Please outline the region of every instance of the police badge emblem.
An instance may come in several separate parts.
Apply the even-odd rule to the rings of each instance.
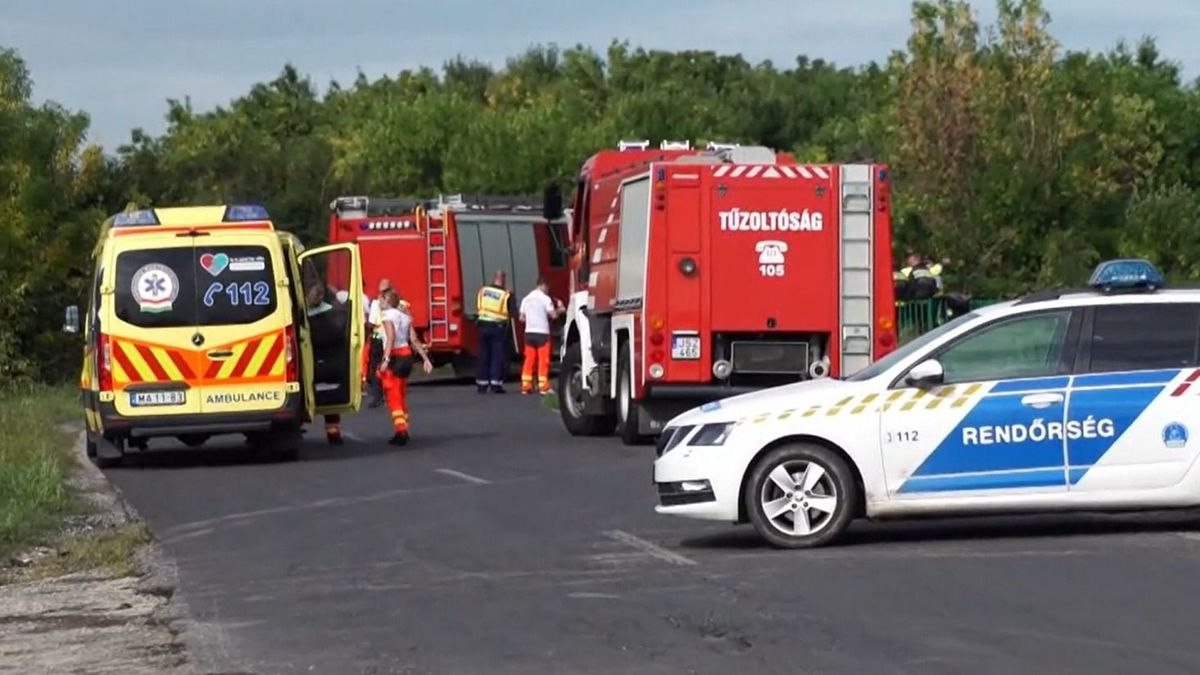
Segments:
[[[1162,439],[1165,446],[1169,448],[1182,448],[1188,443],[1188,432],[1186,427],[1182,424],[1178,422],[1171,422],[1164,427],[1162,433]]]

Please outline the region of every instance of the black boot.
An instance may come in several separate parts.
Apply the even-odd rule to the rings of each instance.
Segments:
[[[403,446],[407,444],[409,439],[409,434],[406,432],[398,432],[387,442],[391,445],[396,446]]]

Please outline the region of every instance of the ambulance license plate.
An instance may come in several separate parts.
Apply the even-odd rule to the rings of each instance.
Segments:
[[[699,336],[673,336],[672,340],[671,355],[673,360],[697,360],[700,358],[701,344]]]
[[[154,391],[152,392],[135,392],[130,394],[130,405],[134,407],[169,406],[180,405],[185,403],[185,391]]]

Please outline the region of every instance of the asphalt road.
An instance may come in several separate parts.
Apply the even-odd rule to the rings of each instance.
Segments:
[[[178,597],[196,622],[184,635],[197,665],[212,672],[293,673],[849,673],[1200,673],[1200,642],[1195,639],[1200,593],[1200,533],[1195,515],[1033,517],[857,525],[844,545],[810,552],[780,552],[762,546],[749,528],[668,519],[655,514],[650,472],[653,448],[626,448],[615,439],[572,439],[534,397],[477,396],[471,387],[427,386],[412,389],[413,444],[406,449],[389,448],[386,411],[376,409],[347,419],[348,445],[334,450],[312,437],[298,463],[262,464],[245,459],[241,447],[150,453],[109,474],[142,514],[179,570]]]

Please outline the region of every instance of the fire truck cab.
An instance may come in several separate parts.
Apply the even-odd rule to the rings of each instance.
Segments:
[[[568,237],[571,248],[571,295],[563,331],[558,393],[563,424],[576,436],[617,432],[628,445],[650,439],[675,415],[705,402],[771,386],[852,373],[895,348],[888,167],[879,164],[807,165],[763,147],[710,144],[704,149],[692,149],[689,142],[665,142],[656,150],[637,140],[593,155],[583,166],[575,185]],[[554,197],[548,190],[545,210],[552,213]]]
[[[426,200],[341,197],[330,203],[329,242],[357,242],[361,253],[365,294],[373,297],[381,279],[389,279],[393,288],[410,303],[414,326],[428,346],[435,366],[453,365],[458,375],[470,374],[476,356],[477,342],[474,320],[476,291],[498,270],[506,271],[509,289],[519,298],[533,288],[539,275],[547,277],[554,297],[564,298],[568,290],[565,244],[565,219],[546,221],[539,200],[519,197],[468,197],[455,195]],[[522,344],[515,316],[512,347],[514,357]]]

